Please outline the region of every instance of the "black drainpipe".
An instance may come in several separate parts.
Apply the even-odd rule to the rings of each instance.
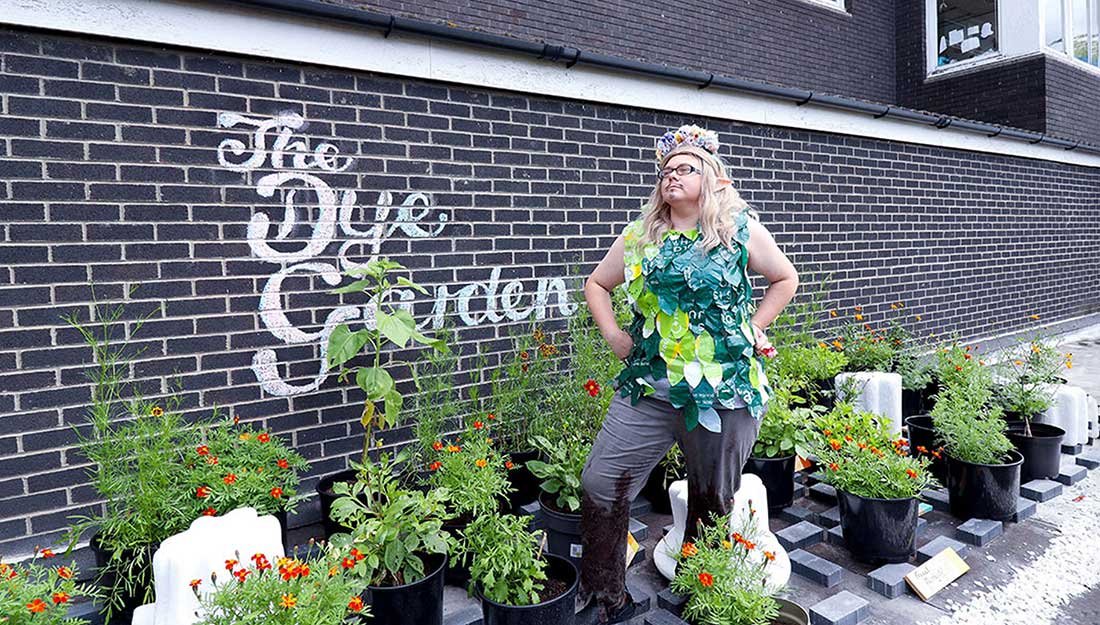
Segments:
[[[951,116],[926,113],[896,106],[872,103],[849,98],[697,71],[675,68],[582,50],[572,47],[529,42],[502,36],[454,28],[429,22],[328,4],[317,0],[229,0],[238,4],[275,10],[303,17],[317,18],[361,25],[380,31],[387,37],[392,33],[399,32],[528,55],[541,60],[564,63],[566,68],[579,64],[634,73],[696,85],[700,88],[717,88],[792,101],[799,106],[811,104],[871,115],[876,119],[888,117],[944,129],[950,128],[984,134],[989,137],[998,136],[1100,155],[1100,146],[1026,131],[1015,128],[972,121]]]

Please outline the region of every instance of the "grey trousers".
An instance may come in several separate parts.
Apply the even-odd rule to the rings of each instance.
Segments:
[[[582,475],[582,555],[580,593],[584,601],[594,596],[600,606],[601,620],[607,609],[622,601],[625,590],[625,537],[628,530],[630,504],[639,494],[650,473],[675,442],[679,444],[684,456],[688,482],[688,512],[685,540],[693,539],[698,519],[708,523],[711,513],[729,514],[734,493],[740,486],[742,468],[751,451],[759,432],[760,422],[752,417],[747,409],[717,409],[722,422],[721,433],[713,433],[700,426],[687,433],[682,411],[664,400],[643,396],[635,406],[628,399],[616,394],[588,457]]]

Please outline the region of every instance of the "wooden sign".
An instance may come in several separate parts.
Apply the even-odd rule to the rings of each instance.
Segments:
[[[904,577],[908,584],[919,597],[925,601],[969,570],[969,566],[958,555],[952,548],[946,548]]]
[[[626,559],[625,564],[628,569],[632,561],[639,550],[639,545],[633,535],[628,530],[627,537]]]

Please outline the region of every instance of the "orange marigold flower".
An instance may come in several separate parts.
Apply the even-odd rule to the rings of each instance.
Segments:
[[[842,344],[839,340],[835,340],[831,343],[838,349],[842,349],[843,348]]]
[[[487,466],[487,462],[486,460],[482,458],[475,461],[475,465],[479,468],[483,468]]]
[[[231,571],[239,564],[238,560],[234,559],[227,559],[225,562],[225,567],[227,571]]]
[[[238,480],[237,475],[233,473],[229,473],[223,478],[223,482],[228,485],[234,484]]]
[[[906,472],[907,476],[914,479],[918,477],[918,476],[917,472],[912,469],[907,469]]]
[[[448,445],[446,449],[448,452],[452,453],[456,453],[462,450],[461,449],[461,448],[457,446],[453,445]]]
[[[491,421],[496,419],[497,418],[495,414],[494,413],[490,413],[487,415],[487,419]]]
[[[829,313],[831,317],[836,317],[837,315],[837,314],[836,310],[830,310],[830,313]]]
[[[288,460],[284,459],[279,459],[276,464],[281,469],[287,469],[289,468],[289,464]]]
[[[765,558],[769,561],[774,561],[775,559],[775,555],[773,552],[767,551],[762,552],[764,553]]]
[[[699,552],[696,547],[693,543],[689,542],[685,542],[682,546],[681,553],[682,557],[690,557],[695,555]]]
[[[701,584],[705,587],[709,587],[713,586],[713,579],[712,575],[706,572],[701,572],[698,577]]]
[[[532,335],[534,340],[541,343],[544,339],[545,335],[541,329],[536,329]]]
[[[509,461],[506,461],[505,464],[505,468],[511,470],[514,466],[513,462]]]
[[[854,309],[857,312],[861,312],[862,310],[861,306],[855,306]]]
[[[838,440],[834,439],[830,439],[829,444],[834,451],[836,451],[840,449],[841,448],[841,444]]]
[[[264,432],[265,433],[261,433],[257,436],[257,440],[262,443],[266,443],[270,441],[270,437],[268,433]]]
[[[50,549],[43,549],[40,553],[41,557],[45,559],[55,557],[56,554]]]
[[[832,435],[832,431],[829,429],[824,429],[823,432],[826,436],[830,436]]]
[[[275,487],[271,489],[270,493],[272,497],[278,499],[282,497],[283,493],[283,489],[279,487]]]
[[[928,453],[928,449],[926,447],[922,446],[917,446],[916,449],[919,452],[923,454],[927,454]]]
[[[281,596],[279,604],[282,608],[289,609],[295,607],[297,603],[297,598],[292,594],[288,593]]]
[[[475,430],[479,430],[483,428],[484,426],[483,422],[479,420],[475,420],[474,424],[473,422],[473,427]]]
[[[844,437],[847,442],[852,442],[853,440],[853,438],[849,435],[845,435],[845,437]]]
[[[68,594],[62,591],[58,591],[53,593],[52,598],[53,603],[60,604],[68,602],[70,598]]]
[[[1037,314],[1033,314],[1032,316],[1031,314],[1031,319],[1036,320],[1040,319],[1040,316]]]
[[[202,583],[202,579],[194,579],[189,582],[189,586],[193,589],[197,589],[198,586]]]
[[[364,605],[362,600],[360,596],[353,596],[349,601],[348,605],[348,609],[353,612],[358,612],[362,610]]]
[[[438,470],[442,466],[440,462],[438,461],[433,461],[429,466],[429,470],[434,471]]]
[[[213,507],[207,507],[202,513],[203,516],[215,516],[217,513],[215,508]]]
[[[67,580],[73,578],[73,571],[69,567],[65,566],[57,567],[57,573],[60,578]]]
[[[26,604],[27,609],[32,613],[40,613],[45,611],[48,605],[40,599],[36,599],[30,603]]]
[[[151,416],[158,417],[163,415],[163,409],[158,406],[156,406],[152,408],[150,412]]]
[[[728,540],[723,540],[722,543],[723,548],[727,550],[731,549],[732,545]]]
[[[437,441],[432,444],[432,446],[433,450],[438,451],[442,450],[444,446],[442,442],[441,441]]]
[[[348,557],[342,558],[341,566],[345,569],[349,569],[354,568],[356,563],[354,559]]]
[[[941,452],[937,451],[933,451],[933,456],[937,459],[943,458]]]
[[[829,469],[833,471],[835,471],[839,470],[839,465],[836,463],[830,463],[829,465]]]
[[[210,495],[210,488],[206,486],[201,486],[196,489],[196,498],[204,498]]]
[[[217,465],[219,464],[219,460],[217,456],[207,456],[206,459],[206,463],[209,465]]]

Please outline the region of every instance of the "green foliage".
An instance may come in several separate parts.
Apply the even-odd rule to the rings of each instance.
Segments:
[[[954,344],[939,351],[937,369],[940,373],[941,387],[931,414],[935,429],[944,440],[947,453],[955,458],[977,464],[1001,464],[1013,446],[1004,433],[1007,426],[1003,420],[1001,407],[992,404],[992,371],[972,358],[968,350]]]
[[[566,432],[553,443],[543,436],[535,436],[535,445],[546,457],[547,461],[533,460],[528,462],[527,467],[533,474],[543,480],[539,487],[548,493],[556,495],[555,504],[562,510],[568,512],[576,512],[580,510],[581,494],[581,476],[587,458],[594,441],[583,433]]]
[[[428,465],[431,472],[427,481],[428,485],[434,489],[444,489],[449,495],[449,507],[456,516],[478,516],[496,512],[511,489],[507,477],[506,458],[496,451],[494,443],[486,435],[490,425],[476,418],[459,439],[451,443],[436,442],[433,446],[434,460]]]
[[[90,527],[98,527],[98,542],[108,554],[108,563],[98,571],[98,580],[105,588],[104,616],[110,618],[122,605],[122,597],[128,594],[152,600],[151,559],[128,557],[128,553],[164,539],[186,528],[202,509],[194,491],[189,490],[184,455],[202,442],[198,426],[186,422],[178,412],[180,400],[176,394],[167,398],[163,406],[138,396],[125,380],[132,362],[142,351],[132,349],[127,339],[116,340],[115,332],[122,329],[124,306],[107,307],[95,304],[96,323],[88,326],[75,312],[63,319],[79,332],[92,352],[95,365],[87,374],[92,384],[92,400],[88,410],[88,429],[78,431],[80,453],[93,465],[89,472],[92,485],[104,501],[101,515],[75,517],[66,537],[70,551]],[[135,321],[130,336],[134,337],[152,313]]]
[[[1001,383],[995,390],[994,401],[1005,411],[1020,416],[1030,430],[1031,418],[1046,411],[1052,405],[1059,376],[1071,361],[1071,357],[1060,352],[1049,338],[1037,331],[1031,338],[1017,341],[1014,345],[1004,350],[1004,358],[994,365],[994,369]]]
[[[401,489],[398,466],[408,462],[411,455],[406,449],[392,459],[384,452],[375,463],[356,467],[359,471],[359,480],[350,484],[337,482],[333,489],[341,496],[334,502],[331,514],[332,519],[353,529],[350,534],[338,534],[332,537],[332,543],[345,550],[355,548],[364,557],[357,560],[347,573],[372,586],[395,586],[414,582],[425,577],[424,554],[447,554],[451,547],[452,539],[442,526],[448,517],[445,506],[451,494],[444,488],[431,489],[426,493]]]
[[[459,354],[445,346],[453,342],[454,330],[446,325],[435,334],[442,343],[441,349],[426,351],[423,363],[411,363],[412,378],[417,392],[407,405],[409,417],[414,424],[416,435],[420,445],[417,455],[422,460],[428,456],[434,442],[442,440],[449,421],[463,413],[463,407],[459,391],[454,385],[459,366]],[[471,393],[477,388],[472,386]]]
[[[272,514],[279,511],[292,511],[296,502],[304,497],[298,495],[299,473],[308,470],[309,463],[281,438],[266,431],[255,431],[251,425],[228,420],[216,425],[204,427],[205,443],[187,452],[187,491],[196,495],[205,515],[223,514],[239,507],[250,506],[260,514]]]
[[[769,403],[768,409],[761,423],[759,434],[753,448],[752,455],[759,458],[777,458],[796,454],[803,457],[809,457],[813,438],[810,426],[814,418],[824,410],[822,406],[806,407],[792,407],[792,404],[801,403],[803,399],[793,395],[788,387],[778,385]]]
[[[539,594],[543,589],[542,581],[547,579],[546,570],[547,562],[542,557],[542,542],[544,538],[541,531],[533,533],[528,529],[529,518],[512,515],[503,515],[495,512],[480,516],[463,530],[460,546],[464,561],[469,562],[471,578],[470,591],[472,596],[476,584],[487,599],[501,604],[519,606],[536,604],[540,602]]]
[[[52,557],[52,550],[36,551],[33,561],[12,565],[0,562],[0,623],[7,625],[79,625],[87,623],[85,619],[67,618],[67,613],[72,601],[79,596],[91,598],[96,594],[85,586],[75,582],[78,575],[75,564],[47,565],[43,560]]]
[[[770,340],[779,353],[777,359],[782,356],[783,352],[791,348],[812,346],[818,343],[815,330],[824,307],[822,301],[829,293],[828,283],[831,277],[830,273],[824,277],[816,288],[802,288],[769,326],[767,332]],[[807,279],[807,285],[814,281]]]
[[[741,519],[735,532],[728,534],[728,517],[712,514],[710,524],[700,523],[696,543],[685,542],[677,559],[679,564],[670,587],[673,592],[689,597],[683,609],[684,618],[697,625],[770,625],[778,615],[779,604],[770,596],[781,589],[767,587],[767,568],[771,560],[766,552],[757,546],[758,537],[751,515]]]
[[[369,615],[369,609],[361,595],[364,586],[357,578],[342,572],[340,555],[332,546],[325,548],[319,560],[308,562],[284,557],[273,563],[263,554],[253,554],[247,563],[241,562],[241,553],[227,563],[227,572],[212,571],[210,593],[193,585],[203,611],[197,625],[329,625],[359,623],[359,617]],[[345,563],[356,562],[357,555],[353,552],[344,558]]]
[[[890,446],[892,441],[892,431],[888,422],[881,416],[871,412],[856,411],[850,402],[839,400],[832,410],[814,417],[813,422],[814,447],[818,449],[828,444],[830,440],[836,438],[858,440],[874,446],[884,448]],[[853,391],[847,390],[849,398]]]
[[[500,365],[491,372],[491,395],[486,399],[490,410],[497,418],[496,433],[502,448],[510,451],[525,451],[533,444],[532,435],[544,432],[550,425],[549,396],[547,391],[556,379],[557,362],[560,352],[552,337],[533,323],[524,333],[511,332],[513,351],[500,354]]]
[[[869,443],[859,438],[839,435],[836,431],[816,452],[828,482],[838,490],[867,498],[897,499],[917,497],[921,491],[935,484],[935,480],[927,470],[929,459],[910,457],[906,452],[907,447],[904,440],[894,440],[889,447],[879,447],[880,443]]]
[[[362,293],[368,294],[368,306],[375,306],[375,328],[362,328],[353,332],[346,323],[336,326],[330,335],[326,355],[327,368],[340,367],[339,379],[344,382],[353,371],[357,385],[366,393],[366,399],[361,421],[366,431],[362,461],[367,462],[373,430],[390,428],[399,424],[404,397],[397,389],[389,371],[381,365],[381,354],[385,345],[390,344],[402,349],[412,342],[438,349],[444,349],[442,341],[425,336],[416,329],[416,323],[409,311],[391,303],[392,292],[399,288],[410,288],[427,295],[427,289],[401,276],[391,283],[390,272],[406,269],[398,263],[383,258],[371,261],[365,267],[348,270],[347,275],[361,278],[331,292],[335,294]],[[373,364],[366,366],[344,367],[347,363],[357,356],[367,347],[367,357],[373,356]],[[383,411],[378,412],[376,404],[383,401]]]

